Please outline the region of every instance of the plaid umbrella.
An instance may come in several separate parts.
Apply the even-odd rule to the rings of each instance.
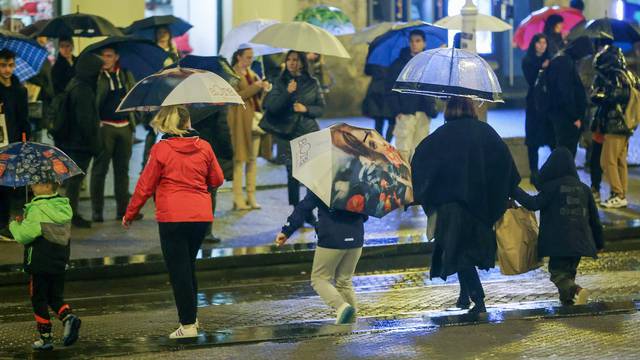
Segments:
[[[38,43],[23,35],[5,30],[0,29],[0,49],[8,49],[16,54],[16,68],[14,73],[18,78],[21,83],[34,76],[39,72],[41,67],[48,55],[47,50],[39,45]]]
[[[63,152],[54,146],[44,144],[29,142],[16,142],[8,145],[0,149],[0,186],[19,187],[40,183],[60,183],[69,178],[83,173],[76,163]]]

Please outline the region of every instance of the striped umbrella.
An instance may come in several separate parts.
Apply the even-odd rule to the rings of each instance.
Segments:
[[[145,78],[136,84],[127,94],[118,107],[117,111],[121,112],[130,111],[154,111],[163,106],[195,104],[210,105],[216,105],[228,103],[235,104],[244,104],[241,98],[231,85],[218,75],[208,71],[178,67],[164,70]]]
[[[38,43],[23,35],[2,29],[0,29],[0,49],[8,49],[16,54],[16,67],[14,73],[18,78],[21,83],[34,76],[39,72],[41,67],[48,55],[47,50],[39,45]]]

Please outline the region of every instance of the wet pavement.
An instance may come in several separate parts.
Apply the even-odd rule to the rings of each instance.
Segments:
[[[177,324],[175,309],[166,276],[159,275],[117,280],[68,282],[67,298],[83,320],[82,336],[79,343],[70,348],[59,348],[45,358],[93,358],[98,356],[136,358],[240,358],[244,359],[375,358],[500,358],[557,356],[561,358],[603,358],[602,354],[624,358],[637,358],[640,354],[637,343],[640,322],[634,302],[640,300],[640,251],[606,252],[597,260],[584,259],[579,270],[578,283],[592,291],[592,305],[585,307],[559,308],[556,291],[544,268],[516,276],[503,276],[495,269],[481,274],[487,296],[488,316],[476,318],[457,312],[444,312],[456,301],[458,288],[455,276],[446,282],[428,279],[425,267],[396,272],[359,273],[354,282],[358,296],[358,322],[354,327],[331,325],[335,315],[312,291],[306,274],[293,273],[286,277],[223,281],[210,272],[199,272],[200,296],[199,317],[203,332],[197,340],[169,341],[166,336]],[[35,328],[24,286],[6,286],[0,289],[0,358],[41,358],[40,354],[33,355],[27,344],[35,338]],[[60,327],[57,321],[53,326],[56,338],[60,338]]]

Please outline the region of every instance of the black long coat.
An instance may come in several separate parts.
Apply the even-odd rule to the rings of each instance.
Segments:
[[[58,56],[51,70],[51,75],[54,95],[63,92],[68,84],[75,75],[75,65],[77,61],[77,57],[73,57],[74,66],[70,64],[66,59],[59,55]]]
[[[385,83],[387,75],[387,68],[381,66],[369,64],[365,66],[365,74],[371,77],[371,80],[368,86],[366,94],[362,104],[362,115],[372,118],[383,118],[390,119],[393,115],[391,111],[388,97],[386,92]]]
[[[553,133],[553,127],[548,117],[536,110],[534,88],[539,72],[542,68],[543,62],[549,58],[544,55],[540,57],[535,55],[531,56],[527,55],[522,59],[522,69],[526,80],[529,86],[526,99],[525,139],[528,146],[539,147],[555,144],[555,137]]]
[[[526,208],[533,211],[541,210],[541,219],[538,243],[538,253],[539,257],[552,256],[556,257],[583,256],[596,257],[597,249],[602,249],[604,245],[601,225],[597,208],[589,187],[580,182],[574,163],[572,154],[565,148],[555,149],[541,170],[539,179],[541,192],[535,196],[531,196],[518,187],[514,194],[514,198]]]

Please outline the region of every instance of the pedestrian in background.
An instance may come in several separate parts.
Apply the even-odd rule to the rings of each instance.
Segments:
[[[100,116],[96,103],[96,90],[98,78],[103,65],[102,57],[88,53],[83,55],[78,59],[75,70],[76,74],[67,86],[68,97],[68,132],[54,138],[56,145],[70,157],[82,170],[86,174],[92,158],[99,155],[101,143],[99,139]],[[91,222],[83,218],[78,212],[78,202],[81,185],[85,174],[69,178],[65,183],[66,195],[69,199],[73,213],[72,224],[77,227],[90,228]]]
[[[290,50],[285,57],[285,68],[280,77],[273,83],[273,87],[264,100],[265,116],[270,117],[279,129],[274,135],[287,142],[302,135],[319,130],[319,126],[315,118],[322,116],[325,105],[319,82],[309,74],[307,61],[304,53]],[[287,144],[285,151],[288,186],[288,194],[289,204],[294,206],[298,204],[300,195],[300,182],[292,176],[292,167],[291,148]],[[305,220],[312,225],[316,222],[314,215],[310,211]]]
[[[576,64],[577,61],[593,53],[593,46],[590,39],[585,36],[581,36],[572,42],[561,52],[552,58],[547,69],[548,98],[549,108],[548,115],[553,126],[557,147],[564,146],[575,156],[583,125],[583,121],[586,115],[587,101],[586,91],[580,79]]]
[[[543,31],[543,34],[547,37],[549,56],[552,57],[556,55],[560,50],[564,49],[566,44],[564,38],[562,34],[564,27],[564,19],[561,15],[557,14],[552,14],[546,19]]]
[[[23,134],[26,140],[30,138],[30,125],[28,121],[28,101],[27,90],[20,82],[14,73],[16,66],[16,54],[7,49],[0,49],[0,147],[6,146],[10,143],[23,141]],[[10,233],[6,227],[8,224],[12,213],[18,213],[24,204],[24,199],[25,189],[21,188],[16,189],[5,187],[0,187],[0,235],[10,238]]]
[[[64,346],[69,346],[75,343],[78,338],[81,321],[72,311],[70,306],[64,300],[65,273],[70,254],[70,242],[72,210],[68,198],[59,196],[57,192],[57,183],[45,181],[49,178],[46,173],[39,176],[44,182],[30,186],[35,198],[25,206],[23,219],[14,221],[10,225],[10,230],[15,240],[25,246],[24,266],[25,272],[29,274],[29,292],[40,338],[31,345],[36,350],[46,351],[53,349],[52,325],[49,312],[49,306],[64,325],[64,335],[63,342]]]
[[[107,174],[111,163],[113,163],[114,189],[116,204],[116,220],[120,220],[124,216],[129,198],[129,164],[132,154],[133,140],[136,123],[136,117],[134,113],[120,113],[116,112],[119,105],[126,95],[135,85],[135,79],[130,71],[120,66],[118,52],[113,48],[102,48],[101,57],[104,63],[102,70],[98,76],[96,90],[96,105],[99,113],[100,123],[99,138],[101,151],[95,158],[92,166],[90,186],[92,209],[92,221],[97,222],[104,222],[104,188]]]
[[[148,162],[141,175],[122,222],[123,227],[129,228],[148,199],[153,196],[156,204],[156,218],[158,222],[162,253],[168,270],[180,322],[180,327],[168,336],[173,339],[180,338],[197,337],[199,325],[197,318],[197,298],[196,257],[213,217],[210,188],[217,188],[223,184],[223,174],[210,145],[201,139],[191,127],[189,111],[184,106],[169,106],[161,109],[150,124],[155,130],[164,134],[162,140],[153,146]]]
[[[356,295],[353,289],[352,278],[362,251],[364,239],[364,223],[368,219],[367,215],[360,214],[342,210],[331,209],[313,193],[309,190],[303,200],[295,206],[293,211],[275,240],[277,246],[282,246],[292,234],[304,224],[306,214],[318,208],[318,224],[316,228],[318,243],[316,248],[312,267],[311,280],[311,285],[318,294],[326,303],[337,311],[336,324],[345,324],[355,322],[357,304]]]
[[[581,305],[587,303],[590,292],[575,283],[576,273],[581,257],[586,256],[595,258],[598,251],[603,249],[604,245],[601,225],[595,201],[588,186],[580,182],[572,154],[565,147],[554,150],[540,171],[540,193],[535,196],[531,196],[519,188],[513,194],[514,199],[531,211],[540,211],[540,228],[538,240],[538,257],[549,257],[548,268],[551,280],[557,287],[562,305]]]
[[[626,197],[628,182],[627,158],[629,143],[629,139],[633,133],[633,129],[628,128],[625,119],[625,111],[630,98],[631,86],[635,86],[635,76],[627,70],[624,56],[621,50],[613,45],[609,45],[596,55],[594,62],[597,74],[592,87],[592,94],[591,99],[597,107],[594,119],[595,129],[603,135],[602,153],[600,159],[602,169],[611,187],[610,197],[600,204],[606,208],[620,208],[629,205]]]
[[[262,114],[262,94],[272,87],[268,81],[262,81],[250,68],[253,61],[253,51],[250,47],[234,51],[231,64],[235,78],[231,79],[233,86],[246,104],[242,105],[230,105],[228,109],[228,121],[233,147],[234,164],[233,173],[233,210],[248,210],[261,208],[256,199],[257,159],[260,148],[261,137],[254,127],[254,119],[258,114]],[[243,169],[246,177],[246,199],[243,193]]]
[[[468,309],[472,300],[474,305],[469,313],[486,313],[485,296],[476,268],[487,270],[495,266],[497,246],[494,225],[506,211],[509,198],[520,182],[520,177],[508,147],[491,126],[478,120],[477,106],[470,98],[453,97],[446,102],[445,123],[419,145],[411,163],[411,170],[415,201],[422,206],[430,221],[435,218],[435,247],[432,255],[431,278],[439,277],[444,280],[457,272],[460,284],[460,293],[456,304],[457,308]]]
[[[156,44],[164,50],[168,55],[165,61],[164,65],[165,67],[178,62],[180,58],[180,55],[172,38],[170,30],[167,26],[158,26],[155,31]]]
[[[77,59],[73,54],[74,49],[73,40],[70,38],[60,38],[58,41],[58,54],[55,62],[51,70],[51,74],[54,94],[58,94],[63,92],[68,84],[75,75],[75,66]]]
[[[362,104],[362,114],[367,117],[374,119],[376,132],[377,131],[390,143],[392,139],[396,121],[390,110],[385,86],[385,82],[387,78],[387,69],[381,66],[372,64],[365,64],[364,74],[370,76],[371,80],[368,86],[366,94]],[[386,119],[388,123],[386,133],[383,132],[385,120]]]
[[[525,140],[527,147],[529,165],[531,176],[531,182],[535,184],[538,176],[538,163],[539,159],[538,152],[539,148],[547,145],[553,148],[555,143],[555,138],[553,132],[553,128],[547,116],[536,108],[536,101],[534,87],[540,71],[544,71],[548,67],[550,59],[548,49],[546,36],[543,34],[536,34],[532,39],[526,54],[522,61],[522,68],[525,79],[529,86],[526,98]]]
[[[395,82],[402,70],[411,59],[425,49],[426,45],[424,32],[417,30],[412,30],[409,35],[409,48],[402,49],[399,58],[394,61],[389,69],[386,84],[387,96],[389,97],[391,114],[395,119],[396,124],[393,134],[396,138],[396,147],[405,161],[410,162],[416,147],[421,141],[429,135],[431,119],[437,116],[435,101],[434,97],[412,94],[403,94],[391,91]]]

